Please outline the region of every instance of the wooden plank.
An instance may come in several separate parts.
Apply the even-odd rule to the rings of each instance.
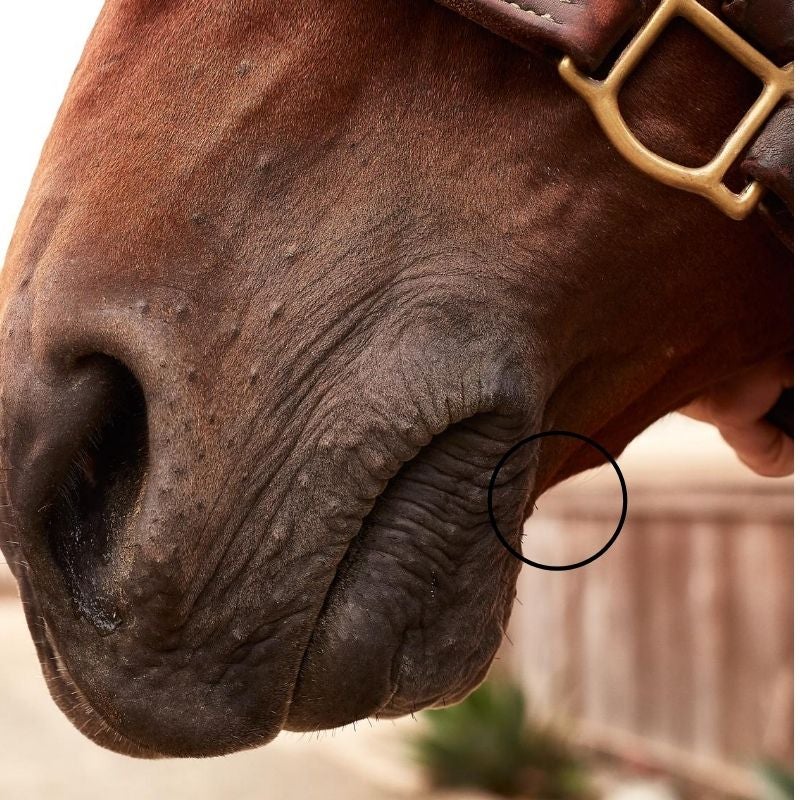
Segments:
[[[517,643],[530,636],[538,645],[535,657],[523,646],[513,666],[535,694],[534,705],[546,716],[568,715],[599,746],[634,740],[638,747],[673,761],[676,769],[714,775],[718,785],[726,773],[741,790],[744,767],[765,756],[791,759],[792,647],[792,496],[787,483],[774,492],[755,482],[726,490],[716,486],[705,502],[703,493],[665,489],[634,493],[629,520],[617,544],[605,557],[586,568],[569,573],[545,573],[524,567],[519,588],[524,605],[515,609],[512,626]],[[619,506],[604,493],[587,491],[584,485],[576,494],[562,493],[536,522],[547,538],[538,544],[548,553],[565,561],[585,553],[613,528]]]

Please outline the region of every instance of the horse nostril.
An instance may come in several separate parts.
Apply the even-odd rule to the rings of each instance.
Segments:
[[[46,542],[55,564],[62,573],[66,588],[79,612],[100,630],[110,632],[122,622],[112,600],[114,554],[125,526],[134,511],[144,481],[147,459],[147,418],[144,394],[139,383],[123,364],[102,356],[102,367],[97,385],[102,401],[95,410],[96,416],[69,462],[63,478],[43,510],[43,528]]]

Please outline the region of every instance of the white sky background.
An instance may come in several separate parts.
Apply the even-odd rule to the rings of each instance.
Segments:
[[[10,238],[43,145],[87,38],[103,4],[101,0],[26,0],[0,3],[0,250],[4,259]]]
[[[0,5],[0,179],[0,248],[3,258],[44,142],[89,34],[103,4],[102,0],[27,0],[23,2],[5,2]],[[632,446],[630,456],[644,452],[651,458],[670,460],[671,455],[681,461],[688,457],[707,459],[736,468],[735,460],[722,444],[715,430],[675,415],[652,428]]]

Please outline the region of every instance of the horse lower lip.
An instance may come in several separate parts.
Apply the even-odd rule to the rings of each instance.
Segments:
[[[338,566],[300,669],[287,727],[294,730],[336,727],[370,715],[398,716],[445,697],[458,696],[480,679],[499,641],[503,623],[488,612],[510,606],[511,596],[500,587],[514,584],[495,579],[517,571],[519,565],[502,551],[486,520],[485,489],[491,470],[508,445],[486,434],[495,429],[489,415],[452,425],[402,467],[385,488]],[[479,564],[493,578],[476,587],[471,584]],[[430,663],[440,664],[437,675],[431,674]]]

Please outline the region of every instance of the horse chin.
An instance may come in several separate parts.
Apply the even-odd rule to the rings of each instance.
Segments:
[[[41,612],[41,608],[24,573],[17,576],[20,593],[42,671],[50,694],[57,706],[78,731],[100,746],[119,754],[142,759],[157,759],[165,756],[157,750],[135,741],[114,727],[87,698],[73,678],[59,653],[52,636],[50,628]]]

